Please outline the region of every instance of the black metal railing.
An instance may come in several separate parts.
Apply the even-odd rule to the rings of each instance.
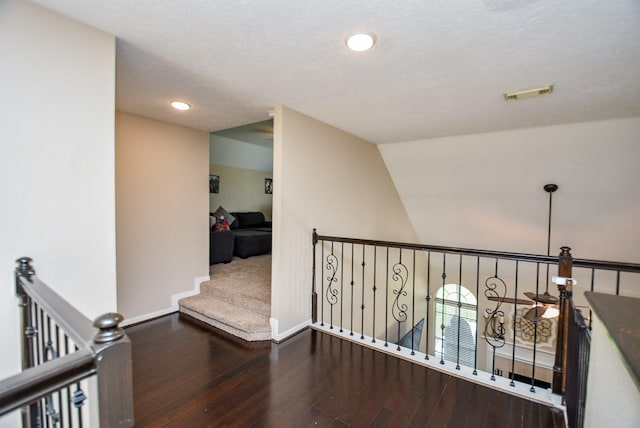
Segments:
[[[97,425],[107,427],[120,427],[133,426],[133,407],[131,357],[131,344],[124,332],[118,325],[123,319],[121,315],[114,313],[104,314],[92,322],[36,277],[30,258],[24,257],[16,261],[20,264],[15,271],[17,295],[21,312],[22,373],[0,381],[0,416],[21,408],[23,427],[80,427]],[[95,379],[96,388],[88,387],[88,379]]]
[[[522,389],[522,380],[532,395],[543,385],[563,397],[567,373],[567,324],[569,300],[566,283],[577,282],[586,290],[617,293],[638,292],[634,287],[640,277],[640,264],[573,259],[569,247],[562,247],[559,256],[548,256],[318,235],[314,229],[313,240],[312,320],[314,326],[362,343],[370,343],[439,364],[451,369],[466,372],[484,382],[495,382]]]
[[[585,409],[587,389],[587,384],[591,339],[591,334],[589,326],[583,317],[581,311],[569,297],[570,313],[568,324],[566,391],[565,391],[568,425],[573,428],[582,428],[584,424]]]

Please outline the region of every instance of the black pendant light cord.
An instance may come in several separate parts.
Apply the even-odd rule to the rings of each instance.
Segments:
[[[551,231],[552,209],[552,197],[553,193],[559,188],[556,184],[548,184],[544,186],[544,190],[549,193],[549,201],[548,220],[548,224],[547,247],[547,256],[550,256],[550,245]],[[549,264],[547,264],[546,287],[545,294],[548,294],[549,278]]]

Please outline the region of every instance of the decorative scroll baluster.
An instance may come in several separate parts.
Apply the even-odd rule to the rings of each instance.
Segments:
[[[415,327],[415,298],[416,294],[415,291],[416,280],[415,276],[416,270],[416,257],[415,250],[412,250],[413,257],[412,276],[412,319],[411,328]],[[409,330],[411,331],[411,355],[415,355],[415,347],[414,340],[415,340],[414,336],[413,331]]]
[[[496,305],[493,309],[489,308],[485,310],[486,316],[486,320],[484,332],[485,340],[492,348],[492,371],[491,380],[495,382],[495,369],[496,349],[501,348],[505,345],[504,313],[500,308],[504,301],[507,289],[506,285],[502,279],[498,277],[498,260],[496,260],[495,276],[485,279],[485,289],[484,293],[487,298],[492,297],[497,298]]]
[[[343,333],[343,323],[344,289],[343,291],[344,283],[344,243],[341,243],[341,258],[340,267],[341,271],[340,278],[340,297],[341,295],[340,304],[340,332]]]
[[[327,282],[327,286],[326,290],[325,297],[330,306],[330,329],[333,329],[333,319],[334,307],[338,300],[338,289],[333,288],[333,284],[337,282],[336,273],[337,275],[338,259],[334,253],[334,244],[332,241],[331,248],[331,253],[327,256],[326,263],[326,268],[328,272],[328,276],[326,278]]]
[[[365,258],[365,245],[362,245],[362,273],[361,296],[361,335],[360,339],[364,339],[364,330],[365,308],[365,265],[366,267]]]
[[[392,306],[392,314],[397,323],[397,342],[400,343],[401,334],[400,336],[401,324],[407,320],[407,313],[408,306],[404,303],[400,303],[400,298],[407,296],[407,292],[404,290],[408,277],[408,270],[402,262],[402,249],[400,249],[399,262],[395,264],[392,269],[393,272],[392,277],[393,280],[400,283],[400,288],[392,290],[395,297]],[[401,350],[399,343],[397,349],[399,351]]]

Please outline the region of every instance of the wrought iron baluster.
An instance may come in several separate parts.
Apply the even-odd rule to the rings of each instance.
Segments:
[[[354,336],[354,288],[355,284],[354,280],[355,252],[355,244],[352,243],[351,248],[351,279],[350,283],[351,289],[351,299],[350,303],[351,307],[351,329],[350,336]]]
[[[426,323],[425,342],[425,360],[429,360],[429,331],[430,327],[429,318],[429,313],[430,301],[432,300],[430,292],[430,276],[431,268],[430,270],[431,262],[430,264],[431,256],[431,251],[427,251],[427,281],[426,279],[427,285],[427,291],[425,301],[426,299],[426,310],[425,319]]]
[[[485,289],[484,293],[487,298],[493,297],[497,298],[496,305],[493,309],[489,308],[485,310],[486,317],[484,333],[486,342],[492,347],[492,371],[491,380],[495,382],[495,371],[496,349],[501,348],[505,345],[504,313],[500,308],[504,301],[507,289],[506,284],[498,275],[498,260],[496,257],[495,272],[495,276],[485,279]]]
[[[46,425],[51,424],[55,428],[60,422],[60,413],[55,408],[52,393],[44,398],[45,410],[47,418]],[[50,319],[47,315],[47,328],[43,336],[47,335],[47,339],[43,361],[44,363],[58,358],[58,353],[52,342],[50,335]]]
[[[38,331],[38,335],[36,337],[36,351],[37,353],[36,364],[39,365],[43,364],[45,361],[45,345],[44,316],[44,312],[42,308],[38,305],[36,305],[36,330]],[[46,406],[43,398],[40,402],[39,411],[40,409],[39,420],[39,425],[37,426],[42,426],[43,423],[48,425],[48,421],[46,409]]]
[[[537,350],[539,316],[538,311],[538,302],[535,302],[535,314],[533,322],[534,324],[534,335],[532,367],[532,377],[530,389],[530,392],[534,393],[536,392],[535,387],[536,357],[536,348]],[[536,296],[540,295],[539,294],[539,287],[540,263],[536,263]],[[514,342],[514,349],[515,347],[515,340]],[[524,312],[523,315],[524,318]]]
[[[478,332],[479,320],[478,305],[476,305],[476,322],[475,337],[474,360],[474,366],[473,375],[477,375],[477,368],[478,346]],[[476,272],[476,295],[479,301],[479,294],[480,272],[480,258],[478,255],[476,258],[477,265]]]
[[[620,295],[620,280],[621,272],[622,271],[618,270],[616,272],[616,295]]]
[[[363,243],[362,248],[362,273],[361,296],[361,335],[360,339],[364,339],[364,331],[365,309],[365,268],[366,264],[365,259],[365,246]]]
[[[321,296],[324,295],[324,284],[323,277],[324,279],[325,259],[324,253],[325,249],[325,241],[322,241],[321,250],[321,265],[322,263],[321,273],[320,290]],[[321,298],[321,305],[320,314],[321,312],[320,319],[321,317],[320,324],[322,326],[324,326],[324,299]]]
[[[71,388],[72,387],[68,386],[64,389],[66,390],[66,394],[67,413],[69,425],[69,428],[73,428],[73,418],[72,407],[71,392]],[[63,336],[65,355],[69,354],[69,338],[65,333]]]
[[[318,308],[316,282],[317,273],[316,269],[317,247],[318,238],[317,237],[317,231],[314,227],[312,235],[312,255],[313,253],[312,262],[312,274],[311,295],[312,317],[312,323],[317,323],[317,314]]]
[[[516,331],[515,324],[517,311],[518,281],[519,261],[516,260],[515,268],[514,291],[514,306],[513,319],[511,325],[513,331],[512,342],[512,354],[510,384],[511,387],[515,387],[515,363],[516,341]],[[535,349],[534,352],[535,355]]]
[[[83,427],[83,421],[82,408],[87,398],[83,391],[79,382],[76,385],[76,389],[73,394],[72,402],[77,411],[78,426],[81,428]]]
[[[404,303],[400,303],[400,298],[407,296],[407,292],[404,290],[408,277],[408,270],[402,261],[402,249],[400,249],[399,258],[399,262],[394,265],[392,269],[393,271],[392,280],[401,282],[399,289],[394,289],[393,293],[395,296],[392,308],[392,314],[397,323],[397,351],[402,350],[399,344],[401,336],[400,334],[401,330],[401,324],[407,320],[407,313],[408,306]]]
[[[462,271],[462,254],[459,257],[459,278],[457,288],[458,299],[457,304],[457,315],[458,319],[457,326],[457,339],[456,362],[456,370],[460,370],[460,337],[462,320],[461,315],[461,309],[462,305],[461,298],[461,293]],[[445,296],[443,294],[443,306]]]
[[[389,309],[389,248],[387,245],[386,250],[386,262],[385,285],[385,341],[384,346],[388,348],[388,335],[389,323],[388,319]]]
[[[340,266],[341,270],[340,277],[340,295],[341,297],[340,302],[340,331],[342,334],[343,330],[344,321],[343,317],[344,305],[344,243],[341,243],[341,257]]]
[[[413,257],[412,278],[412,321],[410,329],[411,335],[411,355],[415,355],[415,348],[414,339],[413,328],[416,324],[415,323],[415,294],[416,296],[415,290],[416,280],[415,276],[416,270],[416,255],[415,250],[412,250]]]
[[[443,298],[442,299],[441,322],[440,329],[441,327],[441,355],[440,364],[445,365],[444,356],[444,351],[445,341],[444,343],[445,335],[445,316],[444,293],[447,275],[446,272],[446,253],[443,253],[443,258],[442,281]],[[436,306],[437,304],[437,295],[436,297]]]
[[[326,263],[326,269],[328,270],[326,294],[325,296],[330,310],[330,329],[333,329],[333,321],[334,307],[338,300],[338,290],[333,288],[333,283],[338,282],[336,277],[338,260],[334,253],[334,244],[332,241],[331,246],[331,253],[327,256]]]
[[[376,293],[377,289],[376,284],[377,259],[377,246],[374,245],[373,248],[373,285],[372,289],[373,293],[372,328],[372,343],[376,342],[375,328],[376,324]]]

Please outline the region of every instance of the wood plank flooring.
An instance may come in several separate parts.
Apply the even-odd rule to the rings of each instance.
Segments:
[[[280,344],[268,342],[242,342],[184,315],[174,314],[126,329],[133,345],[134,404],[136,427],[435,427],[533,427],[540,428],[563,426],[560,414],[547,407],[475,384],[380,353],[320,332],[309,329]]]

